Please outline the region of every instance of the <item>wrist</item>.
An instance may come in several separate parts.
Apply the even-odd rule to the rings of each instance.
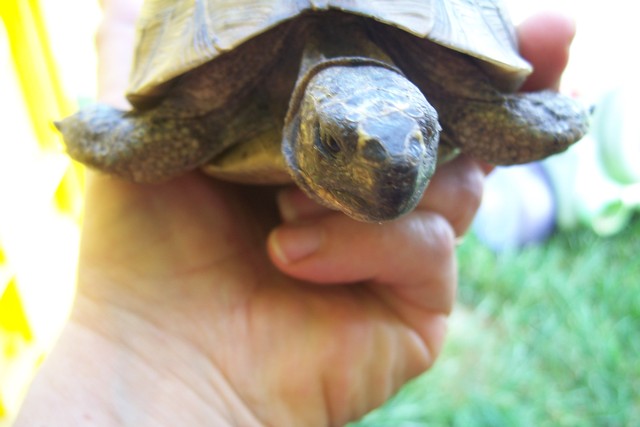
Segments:
[[[172,338],[122,309],[115,307],[106,310],[87,301],[77,302],[74,315],[65,328],[56,346],[43,365],[28,394],[14,427],[38,425],[56,426],[99,425],[104,427],[129,425],[144,426],[180,425],[261,426],[206,356],[196,351],[188,344]],[[184,370],[185,365],[191,366],[191,370]]]

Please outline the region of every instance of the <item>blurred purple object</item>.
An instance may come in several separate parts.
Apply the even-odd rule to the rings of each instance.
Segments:
[[[504,167],[497,167],[487,178],[483,200],[472,227],[473,231],[480,240],[495,251],[513,250],[524,246],[541,242],[548,238],[555,228],[556,216],[556,206],[553,191],[543,167],[538,163]]]

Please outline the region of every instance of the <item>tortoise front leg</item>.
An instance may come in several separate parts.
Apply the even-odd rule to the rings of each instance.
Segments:
[[[83,109],[75,114],[56,123],[57,127],[63,135],[68,153],[71,157],[93,168],[136,182],[156,182],[165,180],[195,168],[212,156],[211,151],[217,148],[214,140],[206,138],[205,121],[186,118],[170,118],[157,115],[154,110],[140,113],[133,111],[127,112],[102,104],[96,104]]]
[[[562,151],[582,137],[588,129],[588,119],[586,111],[578,102],[564,95],[551,91],[542,92],[506,94],[485,99],[452,99],[440,106],[439,111],[443,131],[441,138],[472,156],[490,163],[503,165],[523,163],[537,160]]]

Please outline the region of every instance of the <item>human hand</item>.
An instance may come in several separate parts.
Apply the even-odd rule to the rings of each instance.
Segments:
[[[218,182],[195,172],[167,183],[145,187],[92,174],[88,187],[76,300],[72,318],[33,387],[17,425],[35,425],[43,420],[64,425],[294,425],[342,425],[379,405],[409,379],[431,366],[441,347],[456,286],[455,239],[466,231],[480,200],[483,174],[478,164],[463,156],[439,168],[416,211],[385,225],[359,223],[318,206],[291,188],[280,195],[280,216],[273,191]],[[124,81],[118,61],[101,69],[114,81]],[[117,101],[112,83],[103,90],[102,98]],[[565,44],[560,37],[547,47],[552,51]],[[113,49],[107,51],[111,58],[123,58]],[[520,32],[523,41],[529,40],[529,29]]]

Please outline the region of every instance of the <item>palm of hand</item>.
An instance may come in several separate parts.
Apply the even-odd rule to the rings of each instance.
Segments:
[[[439,345],[446,312],[399,309],[404,303],[376,281],[347,286],[323,286],[292,279],[275,268],[264,247],[267,233],[278,221],[273,197],[268,191],[217,183],[196,173],[160,186],[144,187],[96,177],[88,197],[79,283],[79,297],[101,305],[108,318],[87,324],[109,325],[106,334],[117,340],[125,340],[128,348],[163,372],[180,372],[181,380],[203,396],[221,396],[249,409],[256,418],[274,425],[330,425],[344,423],[380,404],[407,379],[424,370],[435,357],[429,345]],[[131,333],[132,325],[140,326],[136,335]],[[158,358],[158,353],[177,353]],[[253,402],[270,402],[264,407]],[[206,406],[216,407],[211,400]]]

